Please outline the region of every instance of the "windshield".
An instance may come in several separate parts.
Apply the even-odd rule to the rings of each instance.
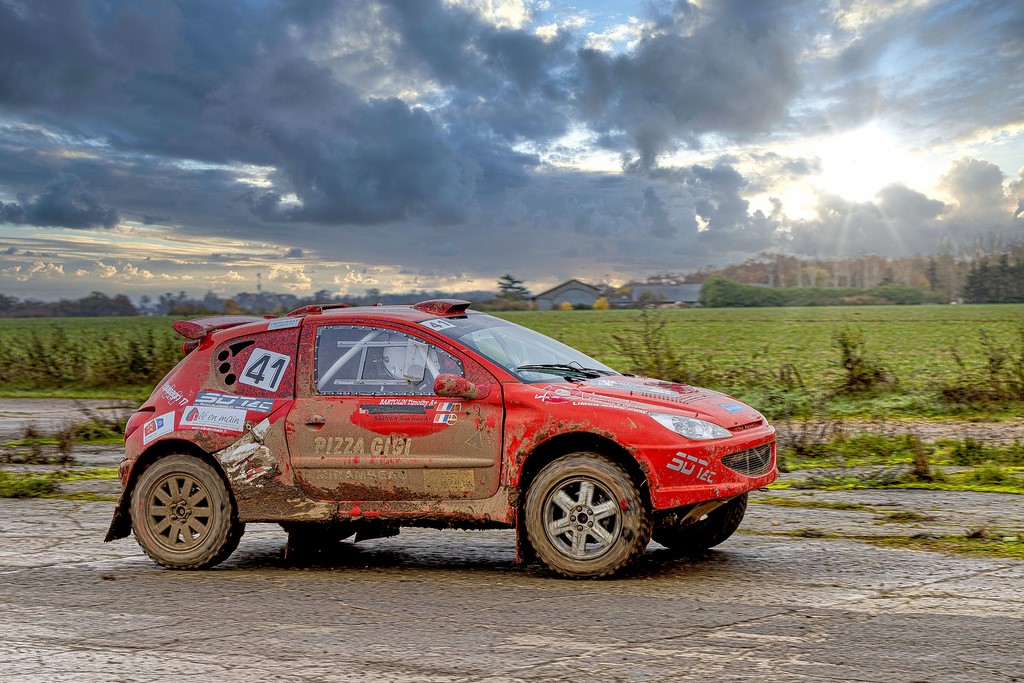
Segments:
[[[568,346],[537,332],[504,320],[487,315],[474,315],[461,318],[441,318],[423,321],[421,324],[455,340],[477,352],[525,382],[551,382],[555,377],[574,376],[582,379],[597,374],[620,374],[607,366]],[[537,366],[558,366],[543,368]]]

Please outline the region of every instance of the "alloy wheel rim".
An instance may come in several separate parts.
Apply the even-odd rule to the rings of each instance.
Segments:
[[[190,475],[174,472],[162,478],[152,490],[148,500],[146,520],[148,529],[160,545],[171,551],[186,552],[194,549],[208,537],[213,515],[209,492],[203,484]]]
[[[592,559],[604,554],[613,547],[621,531],[621,509],[609,490],[599,483],[589,478],[572,478],[561,483],[545,500],[544,511],[544,532],[551,543],[561,554],[576,560]]]

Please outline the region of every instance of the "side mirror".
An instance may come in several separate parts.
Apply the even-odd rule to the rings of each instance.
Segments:
[[[433,388],[436,396],[443,397],[471,399],[477,399],[484,398],[489,392],[489,387],[482,387],[459,375],[442,373],[436,377]]]

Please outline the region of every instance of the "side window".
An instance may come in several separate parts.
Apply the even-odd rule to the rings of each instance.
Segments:
[[[367,326],[322,326],[316,331],[315,376],[317,393],[331,395],[433,395],[433,383],[437,375],[443,373],[465,375],[461,362],[441,349],[402,332]]]

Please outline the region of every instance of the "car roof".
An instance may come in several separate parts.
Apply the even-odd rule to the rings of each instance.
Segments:
[[[231,338],[250,331],[252,325],[269,323],[268,329],[278,329],[298,326],[300,320],[315,314],[318,321],[343,321],[347,319],[372,319],[380,321],[415,323],[438,317],[463,317],[468,314],[481,315],[467,310],[471,302],[455,299],[436,299],[424,301],[411,305],[379,305],[354,307],[339,303],[307,305],[276,318],[272,316],[230,315],[211,316],[189,320],[179,320],[172,324],[173,329],[190,341],[185,344],[198,346],[198,341],[211,334],[220,333],[220,338]],[[295,321],[290,324],[279,321]]]
[[[316,315],[318,320],[344,320],[348,318],[365,318],[370,317],[379,319],[414,323],[438,317],[463,316],[473,312],[467,310],[471,302],[454,299],[438,299],[425,301],[410,305],[387,305],[359,306],[329,305],[316,305],[304,307],[288,314],[283,317]]]

